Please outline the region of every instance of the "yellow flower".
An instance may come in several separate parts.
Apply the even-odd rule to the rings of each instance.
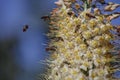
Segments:
[[[93,52],[100,55],[101,53],[102,55],[102,49],[101,48],[97,48],[93,50]]]
[[[79,70],[80,69],[71,69],[71,74],[74,75],[78,74]]]
[[[67,27],[72,29],[72,27],[73,27],[71,23],[69,23],[68,22]]]
[[[86,80],[84,78],[80,78],[79,80]]]
[[[104,37],[102,36],[95,36],[95,38],[94,39],[99,41],[99,43],[103,43],[104,41]]]
[[[83,31],[84,31],[88,29],[86,24],[81,24],[80,28],[82,32]]]
[[[68,30],[64,29],[63,28],[62,33],[68,33]]]
[[[108,53],[111,49],[111,47],[107,46],[103,46],[105,47],[102,47],[103,54]]]
[[[68,33],[64,33],[66,37],[66,38],[70,38],[71,36],[71,34],[67,32]]]
[[[71,76],[68,76],[64,79],[67,80],[73,80]]]
[[[97,22],[93,19],[89,21],[89,25],[88,29],[90,26],[90,29],[93,29],[95,27],[96,23]]]
[[[67,43],[66,47],[67,46],[70,48],[74,47],[74,43],[72,42],[67,42]]]
[[[108,24],[107,22],[106,27],[108,27],[109,30],[112,30],[113,28],[113,27],[109,22]]]
[[[86,50],[87,48],[86,44],[80,44],[80,49],[82,50]]]
[[[62,72],[64,73],[68,71],[68,66],[64,65],[65,66],[61,69],[61,73]]]
[[[89,51],[86,52],[86,57],[91,58],[92,57],[92,53]]]
[[[92,37],[92,32],[88,30],[89,31],[84,31],[83,33],[83,37],[86,39],[88,39]]]
[[[80,18],[76,18],[73,20],[74,24],[80,24],[81,22]],[[72,24],[73,24],[73,23],[72,22]]]
[[[101,15],[95,17],[99,20],[97,21],[103,22],[104,21],[104,17]]]
[[[52,55],[51,53],[51,58],[55,59],[59,56],[58,55],[57,53],[53,53]]]
[[[77,78],[74,80],[86,80],[86,78],[84,74],[79,74]]]
[[[97,74],[93,73],[91,75],[92,78],[96,77],[96,75]]]
[[[52,74],[56,74],[54,73],[58,72],[58,68],[56,66],[54,69],[53,67]]]
[[[75,38],[76,43],[79,44],[83,42],[83,41],[79,36]]]
[[[89,66],[89,63],[86,61],[82,64],[87,67]]]
[[[98,59],[95,60],[100,64],[101,63],[101,59],[98,58]]]
[[[70,53],[66,52],[65,51],[64,55],[67,59],[68,58],[70,57]]]
[[[99,46],[101,44],[96,40],[91,40],[87,42],[89,43],[88,44],[92,47],[94,47],[94,48]]]
[[[87,71],[87,66],[83,65],[81,65],[80,68],[86,71]]]
[[[103,70],[99,70],[99,74],[102,75],[104,74],[104,71]]]
[[[100,33],[100,29],[96,27],[96,29],[95,27],[92,31],[92,35],[95,36]]]
[[[105,25],[101,25],[100,28],[101,33],[102,33],[108,30],[108,29]]]
[[[113,39],[112,38],[109,34],[103,34],[103,35],[105,39],[105,40],[109,41]]]

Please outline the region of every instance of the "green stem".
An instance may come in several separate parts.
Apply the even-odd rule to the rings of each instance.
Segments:
[[[87,8],[87,1],[85,1],[84,4],[84,9],[86,12]]]
[[[89,7],[90,9],[90,4],[87,0],[83,0],[84,4],[84,8],[85,12]]]

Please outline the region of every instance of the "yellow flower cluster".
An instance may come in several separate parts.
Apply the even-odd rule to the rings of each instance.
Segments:
[[[62,38],[57,41],[53,41],[50,45],[55,46],[57,47],[55,51],[51,54],[55,54],[51,56],[53,56],[54,60],[52,60],[50,65],[51,69],[51,73],[49,75],[48,79],[51,80],[112,80],[112,77],[106,77],[109,75],[113,72],[110,68],[110,67],[109,63],[113,60],[112,59],[109,55],[110,55],[110,50],[114,49],[113,48],[113,46],[110,42],[112,39],[113,41],[113,36],[110,31],[111,30],[113,29],[112,25],[108,22],[107,22],[102,14],[100,15],[96,15],[95,18],[88,18],[90,17],[85,14],[90,13],[90,9],[85,11],[81,12],[78,17],[76,17],[73,15],[68,15],[68,13],[70,10],[64,7],[57,12],[56,16],[51,17],[56,20],[51,20],[55,22],[56,23],[52,24],[53,27],[57,27],[57,31],[55,32],[51,32],[50,35],[51,37],[53,34],[54,33],[55,38],[59,37]]]

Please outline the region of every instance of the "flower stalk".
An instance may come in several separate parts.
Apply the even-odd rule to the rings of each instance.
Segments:
[[[111,31],[115,31],[113,26],[110,22],[110,19],[106,18],[112,16],[114,16],[114,14],[110,15],[102,14],[100,13],[103,11],[96,7],[94,8],[90,7],[92,6],[92,0],[81,0],[84,6],[84,10],[81,9],[83,5],[78,5],[79,2],[76,0],[58,0],[60,1],[54,3],[59,7],[52,10],[50,18],[49,23],[50,24],[49,29],[50,27],[50,33],[47,34],[51,41],[46,49],[51,52],[51,56],[49,60],[49,67],[48,74],[45,75],[49,76],[46,78],[49,80],[114,80],[113,76],[112,76],[114,72],[118,70],[118,66],[117,68],[116,65],[111,64],[115,63],[117,58],[113,53],[112,51],[115,51],[115,46],[110,42],[115,40],[114,34],[111,33]],[[103,4],[103,1],[98,3]],[[118,12],[117,14],[115,15],[120,16]],[[92,8],[94,11],[93,13],[91,10]],[[77,7],[76,9],[76,5],[77,3]]]

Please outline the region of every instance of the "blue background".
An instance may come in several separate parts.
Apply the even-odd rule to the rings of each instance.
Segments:
[[[52,9],[56,7],[53,3],[57,0],[0,0],[0,80],[38,80],[39,78],[38,76],[39,74],[44,72],[45,66],[39,63],[41,59],[42,60],[43,60],[48,57],[49,53],[46,52],[45,49],[47,42],[48,44],[48,38],[44,35],[46,34],[48,30],[48,26],[47,23],[40,19],[43,15],[45,15],[49,14]],[[29,28],[26,32],[22,32],[22,29],[25,24],[29,24]],[[113,20],[112,23],[113,24],[119,25],[120,23],[120,18]],[[115,2],[120,3],[120,0],[106,0]],[[115,11],[120,11],[120,9],[118,9]],[[118,73],[117,76],[119,75]]]

